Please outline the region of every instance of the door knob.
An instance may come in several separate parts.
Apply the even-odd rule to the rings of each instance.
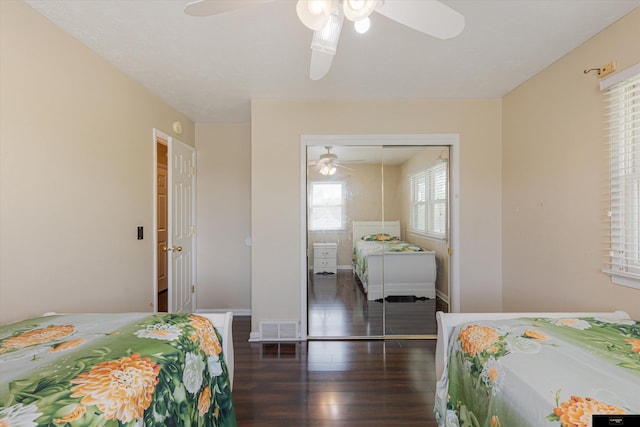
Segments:
[[[176,251],[180,252],[184,249],[182,248],[184,247],[180,246],[175,247],[174,245],[173,250]]]
[[[171,251],[171,248],[166,247],[168,246],[163,246],[163,248],[162,248],[164,252]]]

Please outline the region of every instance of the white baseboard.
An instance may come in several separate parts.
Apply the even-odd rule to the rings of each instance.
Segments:
[[[271,340],[262,340],[260,334],[260,332],[251,332],[250,335],[248,342],[262,342],[266,343],[275,342],[297,342],[306,341],[307,339],[303,337],[301,337],[294,339],[283,339],[275,341]]]
[[[349,270],[353,271],[353,267],[350,265],[338,265],[336,268],[339,270]],[[308,268],[309,271],[313,270],[313,266],[311,264]]]
[[[250,316],[251,314],[251,309],[198,309],[197,308],[196,313],[221,313],[232,312],[234,316]]]

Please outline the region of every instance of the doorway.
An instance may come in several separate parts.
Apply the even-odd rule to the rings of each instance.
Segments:
[[[168,209],[168,168],[167,141],[158,138],[156,142],[157,157],[156,168],[157,166],[156,179],[157,190],[156,194],[157,212],[156,216],[157,226],[157,239],[156,252],[158,261],[157,274],[157,312],[168,312]]]
[[[458,201],[457,175],[458,135],[399,135],[392,136],[311,136],[302,138],[304,173],[302,218],[304,226],[303,301],[303,320],[308,337],[313,339],[436,338],[435,310],[457,311],[457,255],[453,248],[457,245]],[[434,167],[446,174],[447,209],[430,206],[432,211],[441,213],[436,229],[422,230],[413,220],[417,212],[425,212],[426,206],[410,207],[411,178]],[[406,257],[399,253],[387,254],[386,248],[379,256],[380,273],[373,273],[376,257],[371,257],[372,269],[359,271],[359,265],[353,263],[357,255],[354,242],[375,235],[393,239],[388,246],[396,251],[401,240],[409,245],[402,250],[419,252]],[[330,168],[320,169],[330,160]],[[333,189],[333,199],[325,196]]]
[[[153,133],[154,172],[153,195],[153,261],[154,265],[153,284],[153,303],[155,311],[181,312],[195,312],[196,273],[195,206],[196,201],[195,180],[195,149],[155,129]],[[166,167],[164,162],[162,157],[166,157]]]

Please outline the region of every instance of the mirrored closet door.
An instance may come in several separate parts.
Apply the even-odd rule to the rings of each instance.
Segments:
[[[389,240],[385,246],[383,258],[383,277],[385,329],[385,336],[405,337],[422,337],[438,333],[435,315],[436,310],[449,311],[443,300],[448,300],[449,243],[448,239],[449,149],[445,146],[385,146],[383,152],[383,194],[385,210],[384,215],[385,231]]]
[[[312,338],[378,338],[387,336],[416,337],[436,334],[435,309],[447,310],[446,304],[437,306],[436,291],[441,296],[448,296],[448,200],[448,148],[444,146],[425,146],[337,145],[333,146],[307,146],[307,256],[308,336]]]
[[[359,147],[345,146],[314,146],[307,148],[307,212],[307,237],[309,258],[308,303],[308,335],[322,337],[377,337],[383,335],[383,304],[368,300],[363,288],[352,269],[353,250],[353,220],[379,221],[383,216],[382,191],[382,147],[370,146]]]

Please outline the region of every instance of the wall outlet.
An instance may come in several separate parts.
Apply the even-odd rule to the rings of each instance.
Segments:
[[[615,71],[616,71],[616,61],[612,61],[600,68],[598,75],[601,78]]]

